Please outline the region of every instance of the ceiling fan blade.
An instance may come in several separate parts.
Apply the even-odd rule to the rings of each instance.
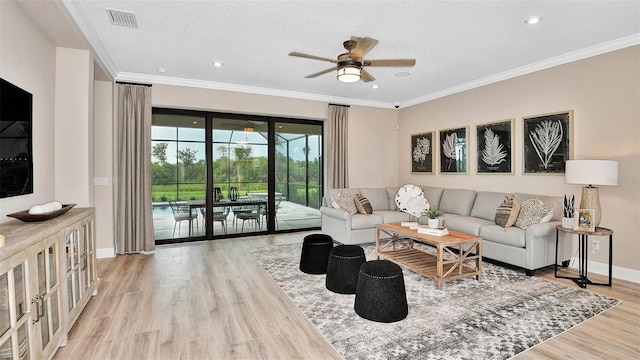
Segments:
[[[319,72],[304,76],[306,77],[304,78],[314,78],[336,70],[336,67],[332,67],[327,69],[326,69]]]
[[[334,63],[337,63],[337,60],[318,56],[312,55],[296,52],[291,52],[287,55],[298,57],[312,59],[317,60],[326,61]]]
[[[361,69],[361,79],[365,82],[375,81],[375,78],[368,72],[364,69]]]
[[[413,59],[385,59],[383,60],[365,60],[363,63],[364,66],[381,67],[407,67],[414,66],[417,60]]]
[[[370,50],[378,44],[378,40],[369,37],[361,38],[352,36],[351,40],[353,40],[357,42],[356,48],[350,52],[357,56],[361,58],[365,56]]]

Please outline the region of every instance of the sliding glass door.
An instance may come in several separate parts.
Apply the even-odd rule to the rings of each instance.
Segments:
[[[240,236],[253,233],[268,233],[320,228],[319,206],[322,195],[322,123],[317,121],[287,119],[245,115],[165,109],[154,109],[152,132],[152,162],[155,239],[157,243]]]

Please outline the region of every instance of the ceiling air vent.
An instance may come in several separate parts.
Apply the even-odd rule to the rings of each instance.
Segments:
[[[111,9],[106,9],[108,15],[112,25],[116,25],[121,26],[133,28],[138,28],[137,20],[134,13],[117,10]]]

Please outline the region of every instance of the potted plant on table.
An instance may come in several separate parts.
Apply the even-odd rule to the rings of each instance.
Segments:
[[[433,229],[434,229],[438,228],[439,224],[439,222],[438,217],[442,216],[443,214],[444,213],[436,208],[432,208],[426,211],[422,214],[428,217],[428,226]]]
[[[562,227],[567,228],[571,228],[573,227],[574,209],[574,195],[571,195],[570,199],[566,194],[564,197],[563,216],[562,223]]]

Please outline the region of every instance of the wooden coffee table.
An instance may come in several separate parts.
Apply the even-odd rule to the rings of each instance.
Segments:
[[[436,279],[437,289],[442,289],[443,282],[455,280],[467,277],[474,277],[480,281],[482,274],[482,238],[471,234],[450,230],[448,235],[442,236],[427,235],[403,226],[399,223],[377,224],[376,229],[376,249],[379,256],[406,267],[415,272],[429,278]],[[427,244],[436,247],[436,256],[414,248],[414,241]],[[456,248],[457,252],[451,251]]]

